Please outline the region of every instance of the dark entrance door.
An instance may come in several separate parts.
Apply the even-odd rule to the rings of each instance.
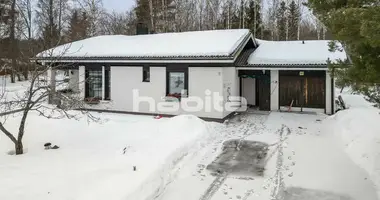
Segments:
[[[258,92],[258,96],[259,108],[260,110],[269,111],[270,109],[270,76],[269,74],[265,74],[257,78],[256,84],[257,88],[256,89]],[[266,72],[269,73],[270,71]]]

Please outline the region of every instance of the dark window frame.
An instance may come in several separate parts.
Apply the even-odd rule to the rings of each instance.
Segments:
[[[102,69],[92,69],[88,70],[85,70],[85,76],[86,80],[85,89],[85,98],[94,98],[100,100],[102,100],[103,94],[103,89],[102,85],[103,79]],[[95,85],[99,85],[99,81],[101,86],[102,87],[95,87]]]
[[[180,100],[181,98],[185,98],[189,96],[188,83],[189,78],[188,75],[188,68],[181,68],[175,69],[171,68],[171,69],[166,68],[166,96],[175,97],[179,99]],[[186,94],[183,94],[186,96],[179,95],[181,96],[173,96],[173,94],[170,94],[170,74],[173,73],[184,73],[184,89],[186,90]]]
[[[148,66],[143,66],[143,73],[142,82],[150,82],[150,67]]]
[[[111,71],[109,66],[106,66],[105,68],[105,72],[104,76],[105,75],[104,79],[105,83],[105,86],[104,91],[105,89],[104,96],[104,100],[111,100]]]
[[[102,100],[111,100],[111,70],[109,65],[105,65],[104,68],[104,75],[102,66],[98,66],[98,65],[94,66],[90,65],[92,66],[84,66],[86,67],[85,72],[85,100],[91,99]],[[92,85],[91,74],[96,74],[97,76],[97,84],[101,83],[101,87],[96,89],[96,95],[92,94],[90,95],[92,89],[93,89],[94,85]],[[103,92],[103,80],[104,81],[104,94]]]

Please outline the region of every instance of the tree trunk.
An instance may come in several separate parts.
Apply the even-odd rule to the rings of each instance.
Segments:
[[[17,141],[16,145],[15,143],[15,147],[16,155],[20,155],[24,153],[23,149],[23,145],[21,139],[20,141]]]
[[[14,72],[15,71],[11,70],[11,74],[10,75],[11,79],[11,83],[15,83],[15,77]]]
[[[28,113],[30,108],[27,106],[29,106],[28,104],[25,108],[20,124],[18,133],[17,142],[15,144],[16,155],[24,154],[23,153],[23,146],[22,141],[24,134],[25,126]],[[29,102],[31,100],[30,96],[29,98]]]
[[[11,40],[9,44],[10,44],[11,54],[11,62],[12,66],[11,81],[13,83],[15,83],[15,72],[17,75],[17,71],[16,52],[17,52],[16,50],[15,31],[15,25],[16,21],[15,17],[16,7],[16,0],[14,0],[12,1],[11,10],[11,15],[10,34],[10,40]]]
[[[17,79],[18,81],[22,81],[20,73],[19,74],[20,70],[18,66],[17,68],[17,74],[16,72]]]

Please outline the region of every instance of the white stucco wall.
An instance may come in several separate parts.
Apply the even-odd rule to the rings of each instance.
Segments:
[[[333,102],[331,101],[332,97],[331,84],[333,84],[331,80],[330,72],[326,71],[326,81],[325,79],[326,83],[325,85],[326,87],[325,93],[326,101],[326,114],[331,114],[333,113],[331,107]]]
[[[75,92],[79,92],[79,70],[70,70],[69,73],[69,88],[73,90]]]
[[[279,71],[277,70],[271,70],[270,75],[271,73],[271,77],[270,90],[271,88],[270,103],[271,111],[278,111],[279,109]]]
[[[79,82],[78,80],[78,86],[80,94],[80,98],[83,99],[85,98],[85,66],[79,66],[78,74],[79,73],[78,78]]]
[[[256,105],[256,79],[248,78],[243,78],[242,81],[242,96],[246,98],[248,104],[251,105]]]
[[[239,95],[239,80],[237,71],[235,67],[222,67],[223,71],[222,76],[223,74],[223,97],[224,97],[223,101],[223,105],[224,105],[228,102],[226,101],[235,102],[237,101],[237,99],[233,99],[233,97],[238,97]],[[236,110],[237,110],[237,108],[233,111],[228,111],[225,109],[223,113],[223,117],[225,117]]]
[[[210,99],[209,102],[213,103],[208,107],[204,107],[203,110],[196,113],[192,113],[200,117],[205,117],[216,118],[220,119],[223,118],[224,113],[219,111],[213,107],[217,105],[223,106],[222,101],[224,100],[219,101],[212,96],[214,95],[218,95],[222,98],[224,94],[223,91],[223,68],[219,67],[189,67],[189,97],[198,97],[202,99],[206,102],[206,97]],[[208,90],[212,93],[206,95],[206,90]]]
[[[156,108],[156,104],[165,96],[166,86],[166,69],[163,67],[150,67],[150,82],[142,82],[142,67],[125,67],[111,66],[111,92],[112,110],[121,111],[134,112],[153,113],[157,113]],[[134,88],[138,93],[139,97],[154,100],[151,105],[146,102],[137,103],[136,110],[134,110],[133,98],[134,100],[133,94]],[[141,101],[145,100],[140,98]]]
[[[192,114],[201,117],[213,118],[220,119],[224,117],[225,113],[214,108],[214,104],[222,106],[223,99],[219,101],[211,96],[215,92],[223,98],[223,67],[189,67],[188,76],[189,81],[188,98],[183,98],[182,101],[188,100],[194,97],[198,97],[205,103],[207,97],[211,104],[208,108],[203,106],[200,111],[194,112],[187,111],[181,108],[180,103],[171,102],[169,103],[162,98],[166,96],[166,67],[150,67],[150,82],[142,82],[142,67],[137,66],[127,67],[111,66],[111,101],[104,101],[99,104],[87,106],[92,109],[119,111],[129,112],[152,113],[177,115],[180,114]],[[225,76],[225,82],[231,82],[232,90],[233,94],[237,95],[238,91],[237,79],[232,78],[233,74]],[[134,101],[136,106],[137,104],[133,97],[133,90],[138,88],[141,103],[138,103],[139,106],[134,111]],[[178,106],[180,109],[176,111],[165,111],[159,110],[160,105],[163,105],[167,108],[173,108],[173,105]],[[235,73],[234,67],[226,71],[226,73]],[[197,105],[193,102],[189,102],[189,106],[194,107]],[[145,100],[153,100],[153,104],[149,105]],[[83,81],[84,79],[84,69],[80,68],[79,73],[83,73]],[[206,90],[210,90],[211,94],[206,94]],[[83,85],[83,92],[84,90],[84,83]]]

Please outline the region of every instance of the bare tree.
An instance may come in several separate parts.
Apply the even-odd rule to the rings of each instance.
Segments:
[[[83,99],[81,99],[81,95],[77,93],[67,94],[56,91],[56,87],[65,84],[64,80],[55,82],[55,71],[65,67],[65,65],[59,65],[59,59],[50,61],[50,63],[43,66],[35,66],[30,75],[30,80],[25,92],[22,94],[18,94],[12,98],[8,98],[4,94],[0,102],[0,115],[2,119],[0,122],[0,130],[15,144],[15,155],[24,154],[23,138],[26,131],[25,126],[30,113],[36,113],[44,117],[49,118],[62,119],[60,118],[78,119],[78,115],[72,112],[73,109],[82,109],[82,113],[83,113],[91,117],[89,119],[97,120],[92,115],[85,110],[85,105]],[[21,117],[17,133],[13,134],[7,126],[6,128],[6,120],[10,115],[16,113],[21,113]],[[57,105],[46,104],[49,98],[52,98]],[[46,55],[53,55],[53,51],[47,51],[44,57],[49,57]]]
[[[124,13],[120,13],[114,12],[105,16],[105,17],[100,19],[100,26],[101,26],[100,30],[101,34],[114,35],[119,35],[117,34],[126,35],[134,35],[136,32],[136,18],[134,14],[134,12],[130,11]]]
[[[105,14],[105,10],[103,6],[102,0],[77,0],[78,5],[81,10],[87,13],[88,17],[89,26],[89,30],[88,32],[89,36],[94,36],[99,35],[100,31],[99,27],[98,25]]]
[[[15,32],[16,32],[16,0],[12,0],[10,14],[10,34],[9,38],[10,40],[9,45],[11,60],[11,67],[12,69],[11,78],[12,76],[11,81],[13,84],[15,81],[15,74],[18,75],[18,80],[21,81],[21,79],[18,73],[17,59],[18,55],[18,46],[17,44]]]

